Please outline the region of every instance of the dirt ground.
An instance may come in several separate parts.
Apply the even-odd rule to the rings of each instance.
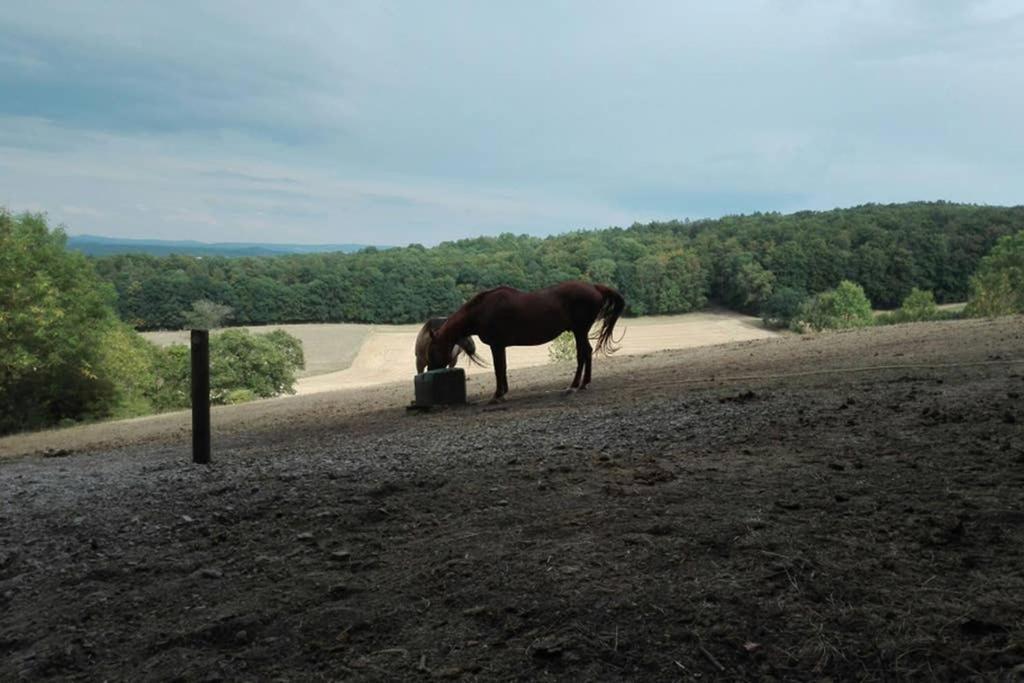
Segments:
[[[191,465],[186,414],[0,439],[0,590],[0,680],[904,680],[1014,680],[1024,661],[1024,318],[994,320],[915,324],[809,337],[786,337],[596,360],[592,390],[563,397],[571,366],[529,368],[510,372],[511,400],[493,410],[482,403],[425,414],[405,413],[411,382],[261,402],[216,411],[213,464]],[[470,394],[477,402],[493,390],[489,377],[470,377]]]

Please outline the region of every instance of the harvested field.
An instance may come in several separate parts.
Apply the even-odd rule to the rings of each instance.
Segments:
[[[360,324],[298,324],[292,325],[251,326],[243,328],[256,333],[264,333],[277,329],[281,329],[302,340],[306,364],[305,369],[297,374],[301,378],[331,373],[349,367],[369,334],[378,328],[409,327],[413,326],[384,326]],[[189,344],[189,331],[170,331],[146,332],[142,336],[159,345],[166,346],[174,343]],[[222,330],[214,330],[215,334]]]
[[[409,382],[260,402],[216,411],[213,465],[190,465],[187,414],[0,439],[0,597],[0,679],[363,680],[781,680],[1010,680],[1024,662],[1024,318],[894,326],[807,337],[785,337],[595,360],[593,389],[567,398],[558,391],[567,379],[550,366],[512,370],[510,400],[496,409],[475,405],[420,415],[405,414]],[[489,396],[492,381],[485,375],[470,378],[473,399]]]

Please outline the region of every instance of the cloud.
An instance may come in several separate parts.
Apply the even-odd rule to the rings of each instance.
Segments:
[[[3,203],[48,206],[77,232],[245,240],[424,242],[509,230],[536,234],[640,220],[931,198],[1016,204],[1024,177],[1024,128],[1024,15],[1014,2],[916,2],[771,0],[711,3],[552,2],[547,4],[294,2],[270,7],[239,2],[142,4],[125,0],[87,4],[39,0],[0,7],[0,184]],[[87,215],[53,207],[91,207],[104,215]]]

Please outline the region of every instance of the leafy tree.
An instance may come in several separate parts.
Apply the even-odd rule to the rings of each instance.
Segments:
[[[792,287],[782,287],[777,289],[770,295],[761,308],[763,320],[766,326],[774,328],[788,328],[795,319],[799,317],[802,307],[807,298],[806,292]]]
[[[844,279],[835,289],[820,293],[805,302],[796,321],[797,325],[805,324],[818,331],[826,329],[841,329],[871,325],[873,321],[873,315],[870,303],[860,285]]]
[[[157,346],[144,338],[129,326],[123,323],[109,325],[101,340],[97,374],[112,386],[116,399],[110,411],[109,417],[124,418],[150,414],[157,411],[157,394],[162,384],[158,375],[161,351]]]
[[[0,209],[0,348],[0,433],[51,425],[63,420],[106,415],[116,401],[116,394],[110,380],[99,375],[104,336],[116,320],[112,307],[113,289],[99,280],[91,264],[82,255],[65,250],[66,237],[62,229],[50,230],[44,216],[37,214],[14,215]]]
[[[231,314],[231,307],[204,299],[193,302],[191,310],[183,312],[182,316],[186,327],[191,329],[208,330],[221,327]]]
[[[588,279],[592,282],[613,287],[617,287],[616,280],[616,262],[611,258],[598,258],[590,263],[588,270]]]
[[[230,329],[210,336],[210,401],[215,405],[241,402],[245,397],[266,398],[294,392],[296,371],[305,367],[301,341],[281,330],[256,335],[244,329]],[[191,359],[189,347],[182,344],[175,344],[166,348],[160,364],[159,373],[163,381],[156,403],[162,409],[185,408],[191,403]]]
[[[918,321],[934,319],[938,313],[938,309],[935,301],[934,294],[930,291],[922,290],[915,287],[911,291],[903,301],[899,310],[900,318],[906,321]]]
[[[1005,236],[998,241],[990,254],[983,258],[977,272],[970,280],[971,294],[965,313],[971,316],[996,316],[1024,312],[1024,229],[1016,234]]]

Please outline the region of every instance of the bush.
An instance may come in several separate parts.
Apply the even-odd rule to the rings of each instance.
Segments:
[[[235,389],[228,392],[224,400],[224,404],[231,405],[243,403],[252,401],[258,398],[254,392],[248,389]]]
[[[101,354],[97,373],[111,383],[116,399],[109,416],[116,418],[125,418],[150,414],[156,411],[156,396],[160,387],[158,376],[161,351],[157,346],[148,341],[124,323],[117,323],[110,326],[101,340]]]
[[[300,340],[282,330],[257,335],[242,329],[231,329],[210,337],[210,402],[216,405],[238,402],[242,399],[266,398],[294,392],[295,372],[304,367],[304,357]],[[160,369],[163,383],[157,405],[164,408],[187,408],[191,401],[191,356],[189,347],[176,343],[165,350]]]
[[[826,329],[844,329],[871,325],[874,321],[871,305],[861,286],[845,279],[835,289],[820,293],[804,303],[797,318],[793,322],[793,328],[801,332],[806,325],[818,331]]]
[[[565,331],[552,342],[548,350],[550,362],[558,362],[571,360],[576,361],[576,350],[575,337],[571,331]]]
[[[1015,234],[1002,237],[996,244],[988,255],[983,258],[975,275],[971,277],[969,301],[964,315],[989,317],[1024,312],[1024,230]]]
[[[902,318],[908,321],[917,321],[934,319],[938,315],[938,310],[933,293],[931,291],[921,290],[915,287],[911,291],[903,301],[899,310]]]
[[[773,292],[763,304],[761,310],[762,318],[766,326],[779,329],[786,328],[790,326],[795,318],[799,317],[802,306],[807,299],[807,295],[804,291],[789,287],[782,287]]]
[[[960,318],[960,313],[953,311],[942,311],[937,306],[932,292],[915,288],[904,299],[900,308],[891,312],[879,314],[874,321],[878,325],[884,325],[933,320],[944,320]]]

